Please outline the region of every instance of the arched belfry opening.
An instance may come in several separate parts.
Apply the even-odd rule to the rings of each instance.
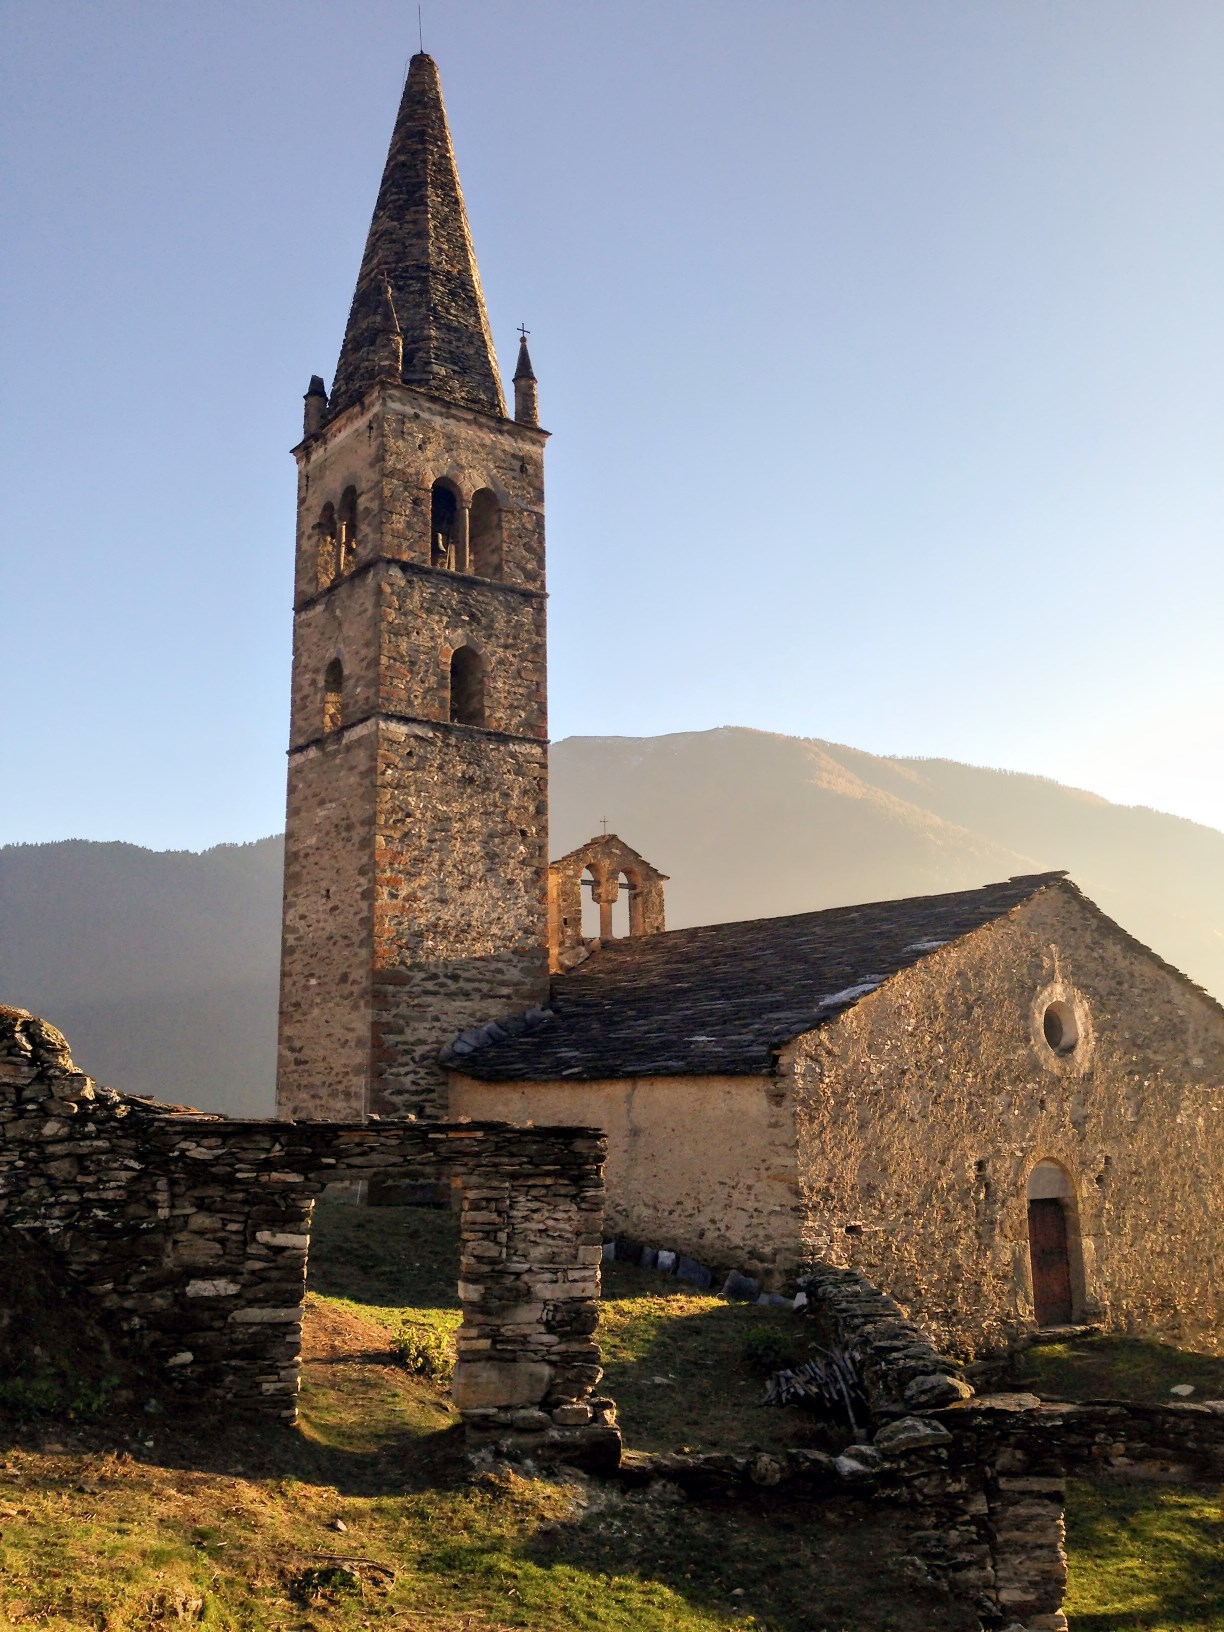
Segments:
[[[609,944],[659,932],[665,928],[664,891],[667,878],[616,835],[609,832],[549,864],[550,959],[553,971],[562,971],[582,960],[595,945]]]
[[[466,562],[460,560],[462,545],[460,534],[460,508],[457,494],[446,480],[437,480],[431,490],[430,517],[430,563],[433,567],[451,571],[465,570]]]
[[[496,495],[492,490],[486,488],[475,492],[470,508],[469,535],[470,569],[473,574],[490,579],[499,579],[503,576],[501,507]]]
[[[338,576],[343,576],[352,570],[356,560],[358,532],[357,511],[357,495],[355,487],[349,486],[343,492],[336,514],[337,530],[336,555]]]
[[[330,586],[335,579],[337,571],[337,524],[334,504],[328,502],[323,506],[316,526],[317,548],[317,588],[323,590]]]
[[[485,724],[485,672],[483,658],[473,646],[466,645],[458,648],[452,655],[450,662],[450,688],[449,717],[452,723],[481,726]]]
[[[1085,1302],[1078,1212],[1075,1187],[1068,1171],[1056,1160],[1042,1159],[1031,1169],[1026,1188],[1030,1264],[1034,1313],[1038,1328],[1070,1325],[1078,1318]]]
[[[325,733],[337,730],[343,722],[343,667],[339,658],[333,658],[326,667],[324,675],[324,694],[322,728]]]

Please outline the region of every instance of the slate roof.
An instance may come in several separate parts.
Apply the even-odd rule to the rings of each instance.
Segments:
[[[948,942],[969,934],[1066,878],[1062,872],[1024,876],[973,890],[843,907],[789,916],[696,927],[612,942],[553,983],[549,1009],[459,1038],[443,1056],[449,1068],[487,1080],[589,1080],[651,1075],[770,1074],[778,1047],[836,1017],[892,976]]]

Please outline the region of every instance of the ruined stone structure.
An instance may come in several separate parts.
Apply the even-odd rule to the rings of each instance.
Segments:
[[[515,376],[515,418],[507,416],[434,63],[420,54],[412,60],[373,216],[331,396],[316,375],[306,396],[305,437],[295,452],[299,466],[292,700],[287,809],[278,1106],[285,1117],[444,1112],[438,1050],[458,1030],[525,1007],[546,994],[547,750],[542,432],[525,335]]]
[[[969,1353],[1003,1348],[1035,1326],[1090,1320],[1116,1328],[1189,1336],[1224,1320],[1224,1154],[1216,1131],[1224,1106],[1224,1012],[1216,1002],[1126,934],[1057,873],[977,890],[614,941],[554,981],[546,1019],[506,1035],[456,1041],[450,1054],[452,1114],[599,1125],[608,1136],[608,1218],[613,1231],[784,1284],[805,1261],[857,1267],[899,1299],[943,1341]]]
[[[380,1176],[457,1185],[461,1196],[461,1324],[453,1394],[472,1438],[510,1440],[538,1455],[558,1454],[614,1464],[619,1444],[609,1401],[591,1401],[601,1373],[596,1341],[602,1209],[602,1138],[589,1128],[527,1130],[473,1123],[294,1124],[225,1119],[100,1088],[76,1068],[62,1034],[24,1011],[0,1008],[0,1232],[25,1231],[53,1245],[78,1293],[121,1325],[148,1373],[150,1389],[244,1412],[292,1420],[296,1414],[307,1256],[313,1203],[326,1184]]]
[[[660,933],[665,927],[664,890],[667,878],[615,834],[604,834],[549,864],[548,881],[550,969],[557,973],[574,966],[598,943],[616,938],[613,914],[618,899],[624,894],[628,905],[626,935],[635,936]],[[599,911],[598,937],[583,936],[582,891],[585,886]]]

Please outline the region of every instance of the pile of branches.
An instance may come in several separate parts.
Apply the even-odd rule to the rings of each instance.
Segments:
[[[776,1406],[797,1405],[815,1410],[842,1423],[856,1432],[868,1424],[869,1414],[856,1352],[847,1348],[835,1347],[829,1350],[817,1350],[813,1358],[793,1369],[781,1370],[770,1376],[763,1403]]]

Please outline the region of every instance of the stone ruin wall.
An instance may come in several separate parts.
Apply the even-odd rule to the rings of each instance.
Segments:
[[[1224,1150],[1217,1135],[1224,1099],[1224,1018],[1215,1004],[1132,942],[1069,888],[1059,885],[982,930],[931,954],[856,1005],[834,1024],[798,1040],[781,1061],[794,1083],[806,1258],[857,1267],[912,1309],[944,1341],[967,1353],[1004,1347],[1033,1325],[1025,1180],[1039,1158],[1061,1162],[1074,1189],[1071,1254],[1082,1258],[1077,1314],[1115,1328],[1187,1338],[1224,1319]],[[1079,1002],[1082,1041],[1073,1055],[1061,1058],[1043,1042],[1041,1021],[1047,1001]]]
[[[22,1010],[0,1009],[0,1228],[35,1232],[62,1255],[66,1273],[126,1334],[131,1348],[147,1367],[151,1390],[190,1404],[293,1421],[299,1384],[302,1319],[311,1215],[315,1198],[329,1182],[389,1179],[461,1184],[461,1305],[454,1397],[472,1437],[614,1462],[620,1446],[610,1402],[591,1400],[601,1373],[596,1331],[602,1234],[602,1138],[590,1128],[519,1130],[491,1124],[375,1123],[357,1125],[238,1121],[191,1112],[99,1088],[75,1067],[63,1036]]]

